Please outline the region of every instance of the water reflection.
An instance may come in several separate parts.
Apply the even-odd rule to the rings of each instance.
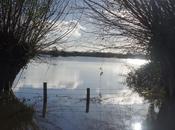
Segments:
[[[96,58],[89,58],[85,59],[81,57],[74,58],[70,57],[65,58],[59,57],[61,58],[48,59],[52,64],[45,63],[39,64],[34,62],[30,64],[27,69],[23,72],[18,84],[14,90],[15,90],[18,97],[26,98],[30,99],[30,102],[37,102],[35,107],[37,111],[41,111],[42,102],[39,101],[42,99],[42,83],[46,81],[48,82],[48,114],[47,121],[52,122],[59,123],[60,127],[61,127],[65,130],[89,130],[89,128],[106,130],[109,128],[112,130],[130,130],[136,128],[133,130],[139,130],[139,125],[135,125],[138,127],[133,127],[133,122],[144,121],[146,117],[148,110],[148,105],[138,94],[134,93],[123,83],[125,80],[125,76],[129,71],[128,66],[131,66],[131,59],[128,63],[127,60],[116,59]],[[91,88],[91,96],[90,113],[85,114],[85,106],[86,102],[85,98],[86,94],[86,88]],[[71,122],[72,125],[68,126],[66,122]],[[48,129],[56,130],[57,129],[53,127]],[[86,123],[88,119],[89,124],[84,124]],[[25,93],[29,93],[28,95]]]
[[[127,59],[126,62],[130,64],[135,66],[139,66],[149,63],[149,61],[148,60],[140,59]]]
[[[121,91],[115,92],[112,94],[106,94],[104,95],[102,94],[103,99],[107,99],[104,101],[104,105],[105,103],[108,104],[114,104],[127,105],[142,104],[144,103],[144,99],[140,97],[137,93],[134,93],[130,90],[123,90]]]
[[[132,126],[133,130],[142,130],[142,124],[139,122],[135,122],[137,123],[133,123]]]

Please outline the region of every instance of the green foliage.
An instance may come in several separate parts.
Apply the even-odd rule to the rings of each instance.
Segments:
[[[161,105],[161,104],[165,99],[168,95],[168,91],[167,87],[165,83],[165,81],[160,68],[160,64],[156,63],[150,63],[143,66],[137,70],[134,71],[129,73],[127,79],[126,78],[127,85],[135,91],[141,96],[145,98],[147,100],[152,103],[154,103],[157,105]]]

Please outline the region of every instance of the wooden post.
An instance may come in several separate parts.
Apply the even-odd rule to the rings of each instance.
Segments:
[[[43,85],[43,113],[42,114],[43,118],[45,118],[47,106],[47,82],[44,82]]]
[[[90,99],[90,88],[87,88],[87,92],[86,103],[86,113],[90,112],[89,111]]]

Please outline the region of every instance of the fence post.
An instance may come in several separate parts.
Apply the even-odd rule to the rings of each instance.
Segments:
[[[45,118],[47,106],[47,82],[44,82],[43,85],[43,113],[42,114],[43,118]]]
[[[87,92],[86,103],[86,113],[90,112],[89,111],[90,99],[90,88],[87,88]]]

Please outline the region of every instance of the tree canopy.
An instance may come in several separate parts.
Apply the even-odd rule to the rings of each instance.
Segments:
[[[164,75],[165,79],[164,80],[165,84],[169,87],[169,92],[170,96],[175,95],[175,67],[174,69],[175,63],[175,58],[174,60],[175,52],[175,36],[174,38],[175,32],[175,0],[109,0],[97,0],[99,1],[91,0],[84,0],[88,7],[95,12],[91,16],[93,19],[95,24],[103,30],[104,36],[115,37],[120,38],[121,36],[126,39],[129,44],[130,42],[130,47],[126,47],[132,52],[134,52],[138,50],[143,53],[146,54],[149,59],[160,64],[161,74],[159,75]]]
[[[9,51],[16,47],[16,46],[20,46],[25,48],[27,48],[23,50],[28,50],[28,53],[30,53],[37,50],[43,49],[53,44],[57,43],[69,33],[70,33],[74,26],[70,25],[66,25],[70,27],[65,28],[63,24],[64,20],[69,13],[71,9],[71,6],[69,6],[70,0],[65,0],[67,1],[61,0],[26,0],[1,0],[0,3],[0,48],[4,50],[5,49]],[[53,32],[57,31],[57,33],[53,33]],[[55,35],[57,36],[51,36],[53,35],[51,34]]]
[[[67,21],[70,13],[74,13],[75,6],[74,6],[73,2],[77,2],[72,0],[1,0],[0,3],[0,92],[3,90],[1,89],[6,87],[11,86],[13,81],[20,69],[26,65],[30,59],[34,58],[40,51],[52,45],[57,44],[57,45],[62,44],[63,40],[66,36],[72,32],[76,25],[76,20],[71,22]]]

